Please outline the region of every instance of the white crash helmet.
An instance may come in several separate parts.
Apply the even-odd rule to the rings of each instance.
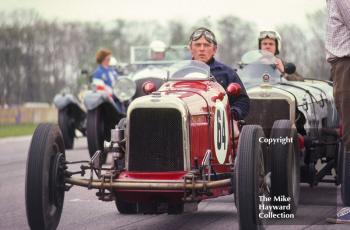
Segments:
[[[158,40],[155,40],[151,42],[149,48],[150,46],[150,50],[153,52],[165,52],[166,48],[166,44],[162,41]]]
[[[116,58],[112,56],[110,59],[109,64],[110,67],[116,67],[118,63],[117,59]]]
[[[275,55],[278,55],[281,50],[281,38],[280,34],[276,31],[270,30],[269,30],[260,31],[260,32],[258,40],[258,45],[260,50],[261,48],[261,41],[266,38],[269,38],[275,40],[277,47],[276,46],[276,51]]]

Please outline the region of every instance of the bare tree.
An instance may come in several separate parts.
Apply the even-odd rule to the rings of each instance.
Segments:
[[[307,56],[308,49],[307,38],[301,28],[296,25],[292,24],[288,24],[286,25],[282,25],[277,28],[277,30],[280,34],[282,39],[281,44],[280,56],[284,61],[288,62],[292,62],[296,65],[298,73],[304,76],[310,76],[310,71],[308,61],[308,54]]]
[[[312,36],[309,42],[308,47],[309,63],[310,71],[315,78],[329,80],[330,76],[330,65],[326,62],[325,47],[326,23],[327,18],[326,15],[326,9],[322,9],[312,14],[307,15],[310,31],[311,29]]]
[[[171,21],[168,23],[168,27],[170,39],[169,44],[177,45],[181,44],[185,44],[189,41],[188,40],[189,35],[186,35],[185,32],[185,25],[182,23],[178,21]]]
[[[282,59],[295,63],[297,67],[297,71],[304,77],[328,80],[330,73],[330,68],[325,59],[325,43],[326,11],[325,9],[314,12],[316,13],[307,15],[308,23],[308,28],[303,30],[296,25],[291,24],[278,26],[278,30],[282,38],[282,48],[281,55]]]
[[[219,43],[218,58],[225,63],[232,66],[238,62],[243,54],[252,49],[257,49],[257,31],[255,25],[234,16],[226,16],[217,21],[210,18],[203,18],[192,24],[174,20],[164,23],[157,21],[127,21],[119,19],[108,23],[101,23],[65,22],[44,20],[34,11],[27,10],[8,13],[0,12],[0,104],[17,104],[29,101],[36,101],[51,102],[54,95],[66,86],[78,89],[81,83],[80,72],[82,68],[88,68],[91,73],[96,66],[95,59],[95,52],[102,47],[111,49],[114,55],[119,61],[128,62],[130,57],[129,50],[132,45],[147,45],[154,39],[159,39],[171,45],[186,44],[191,33],[198,27],[206,27],[214,31]],[[305,33],[295,25],[284,25],[278,29],[283,36],[282,57],[297,64],[299,71],[308,76],[324,79],[328,79],[329,67],[326,63],[324,55],[324,39],[325,11],[321,11],[307,16],[311,32]]]
[[[243,54],[248,51],[252,49],[257,49],[257,43],[256,30],[255,25],[249,22],[244,21],[234,16],[227,16],[218,21],[219,40],[219,56],[226,64],[233,65],[239,62]]]

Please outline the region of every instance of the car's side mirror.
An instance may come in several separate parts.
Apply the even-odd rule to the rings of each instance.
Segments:
[[[238,96],[240,94],[241,88],[240,84],[236,83],[230,83],[227,88],[226,91],[228,95],[233,96]]]
[[[296,72],[296,67],[294,63],[287,63],[284,65],[285,73],[290,74],[292,74]]]
[[[146,95],[150,94],[155,91],[156,91],[156,85],[151,81],[145,81],[147,82],[143,83],[142,87],[143,91]]]

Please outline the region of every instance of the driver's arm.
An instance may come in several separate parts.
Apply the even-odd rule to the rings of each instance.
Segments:
[[[275,64],[277,69],[283,74],[285,72],[284,65],[281,59],[280,59],[276,57],[276,59]]]

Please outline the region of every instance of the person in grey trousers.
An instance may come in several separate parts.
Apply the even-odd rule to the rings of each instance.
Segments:
[[[333,80],[334,86],[333,92],[336,106],[341,119],[342,120],[343,132],[342,136],[344,145],[344,161],[348,163],[344,171],[343,180],[350,180],[350,0],[327,0],[327,11],[328,15],[327,22],[327,29],[325,46],[326,50],[327,60],[331,65],[331,80]],[[341,223],[350,224],[350,207],[345,207],[338,211],[336,217],[332,218],[327,218],[327,222],[332,223]],[[350,183],[341,185],[349,187],[343,188],[346,193],[345,204],[348,206],[350,205]]]

